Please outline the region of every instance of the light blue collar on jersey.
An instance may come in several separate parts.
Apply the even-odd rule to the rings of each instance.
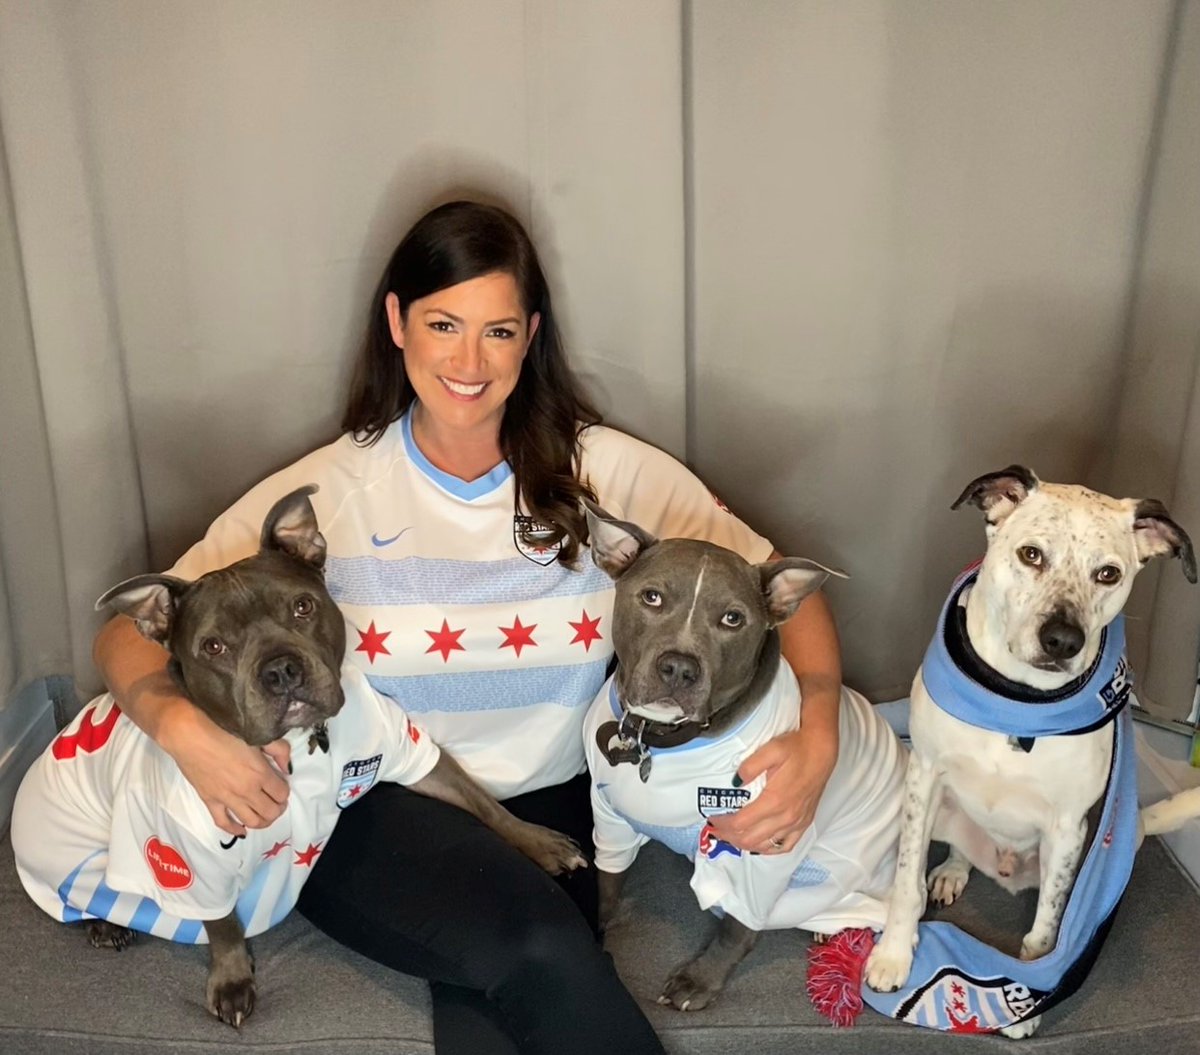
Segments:
[[[469,482],[461,479],[434,466],[416,444],[412,430],[412,422],[414,402],[405,412],[400,421],[401,432],[406,452],[413,464],[429,479],[443,490],[459,498],[470,501],[491,493],[504,483],[513,475],[511,467],[507,461],[502,461],[485,474]]]
[[[999,697],[954,668],[944,644],[947,618],[954,618],[959,595],[977,574],[973,570],[955,583],[922,669],[924,682],[937,706],[973,725],[1019,737],[1079,732],[1111,719],[1114,733],[1113,757],[1098,827],[1083,859],[1064,910],[1055,947],[1037,960],[1026,961],[1004,954],[945,921],[921,922],[912,968],[906,985],[895,993],[879,993],[862,984],[863,1000],[876,1010],[908,1023],[953,1032],[988,1033],[1038,1015],[1072,994],[1084,980],[1104,940],[1129,879],[1138,842],[1136,763],[1131,714],[1122,706],[1129,693],[1129,680],[1122,653],[1123,633],[1119,619],[1110,626],[1097,663],[1078,689],[1059,702],[1022,703]]]
[[[1100,726],[1124,706],[1130,692],[1131,678],[1125,655],[1124,615],[1119,615],[1103,632],[1100,650],[1088,673],[1064,689],[1063,693],[1033,693],[1037,702],[1022,701],[1005,697],[980,683],[959,667],[946,646],[949,621],[955,618],[961,594],[977,580],[978,569],[971,569],[957,580],[941,612],[938,628],[925,654],[921,671],[925,689],[940,709],[971,725],[1020,738],[1078,733]]]

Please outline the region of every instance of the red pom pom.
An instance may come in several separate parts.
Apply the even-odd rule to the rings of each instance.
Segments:
[[[875,942],[874,932],[868,928],[842,930],[823,943],[811,945],[808,951],[809,966],[806,986],[808,995],[815,1009],[835,1025],[844,1027],[852,1025],[862,1010],[863,1002],[861,993],[863,973],[866,961]]]

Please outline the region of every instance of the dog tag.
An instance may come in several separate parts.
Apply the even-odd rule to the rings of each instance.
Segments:
[[[652,762],[652,755],[644,749],[638,765],[638,772],[640,779],[643,783],[647,782],[650,774]]]
[[[323,752],[328,753],[329,749],[329,738],[326,724],[323,722],[315,724],[308,741],[308,746],[310,755],[319,747]]]

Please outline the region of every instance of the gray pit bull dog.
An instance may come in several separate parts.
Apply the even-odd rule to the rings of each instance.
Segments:
[[[743,806],[763,787],[764,777],[743,788],[735,775],[741,761],[764,742],[798,727],[802,707],[795,676],[781,656],[777,629],[829,575],[844,575],[805,559],[785,558],[753,566],[736,553],[706,542],[683,539],[657,540],[634,524],[613,519],[590,505],[587,514],[593,558],[616,582],[612,638],[620,666],[596,699],[585,723],[585,748],[592,777],[601,924],[612,921],[625,875],[639,848],[651,836],[695,861],[692,886],[701,907],[724,913],[716,933],[702,953],[669,975],[658,1002],[686,1011],[701,1010],[719,994],[731,972],[753,947],[761,930],[796,927],[818,932],[881,924],[894,866],[904,759],[897,737],[859,694],[841,689],[839,758],[811,827],[791,852],[746,853],[719,838],[708,818]]]
[[[265,517],[258,554],[191,582],[150,574],[121,583],[99,600],[134,618],[140,633],[170,650],[169,670],[183,692],[222,728],[256,747],[287,736],[291,743],[294,771],[288,809],[268,830],[250,830],[244,841],[226,839],[175,765],[118,710],[109,696],[94,702],[29,770],[14,808],[12,835],[20,878],[37,903],[58,920],[88,920],[89,939],[98,947],[122,948],[132,941],[130,901],[160,921],[170,900],[192,886],[190,906],[203,899],[200,892],[227,890],[222,904],[196,905],[211,948],[206,1007],[223,1021],[238,1028],[255,1007],[254,967],[236,906],[225,914],[231,899],[242,894],[265,868],[282,866],[283,880],[267,879],[277,911],[267,922],[252,914],[249,932],[261,931],[293,905],[312,863],[344,807],[375,779],[398,779],[418,792],[468,810],[550,874],[587,865],[576,845],[562,834],[518,820],[468,777],[451,757],[432,746],[395,703],[376,695],[353,665],[344,666],[345,620],[325,589],[322,572],[326,547],[308,497],[316,488],[308,486],[283,497]],[[154,836],[147,839],[130,816],[149,817]],[[66,892],[90,885],[105,898],[85,892],[79,904]],[[162,789],[169,802],[146,802],[147,788]]]

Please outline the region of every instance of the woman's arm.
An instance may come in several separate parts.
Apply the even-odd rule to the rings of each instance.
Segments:
[[[782,654],[796,674],[803,699],[800,729],[769,741],[744,760],[737,773],[743,783],[749,783],[765,772],[767,783],[759,797],[739,811],[712,819],[719,836],[744,850],[760,852],[790,852],[811,823],[822,794],[838,758],[838,711],[841,687],[840,649],[835,625],[826,598],[818,591],[805,599],[793,617],[779,627]],[[780,841],[780,846],[771,845],[772,838]]]
[[[102,627],[93,645],[93,660],[122,711],[175,760],[183,774],[207,806],[217,827],[232,835],[244,835],[246,827],[261,828],[270,825],[285,810],[289,784],[280,774],[288,769],[288,745],[281,740],[260,750],[250,746],[217,726],[180,692],[167,670],[168,652],[140,635],[129,618],[119,614]]]

